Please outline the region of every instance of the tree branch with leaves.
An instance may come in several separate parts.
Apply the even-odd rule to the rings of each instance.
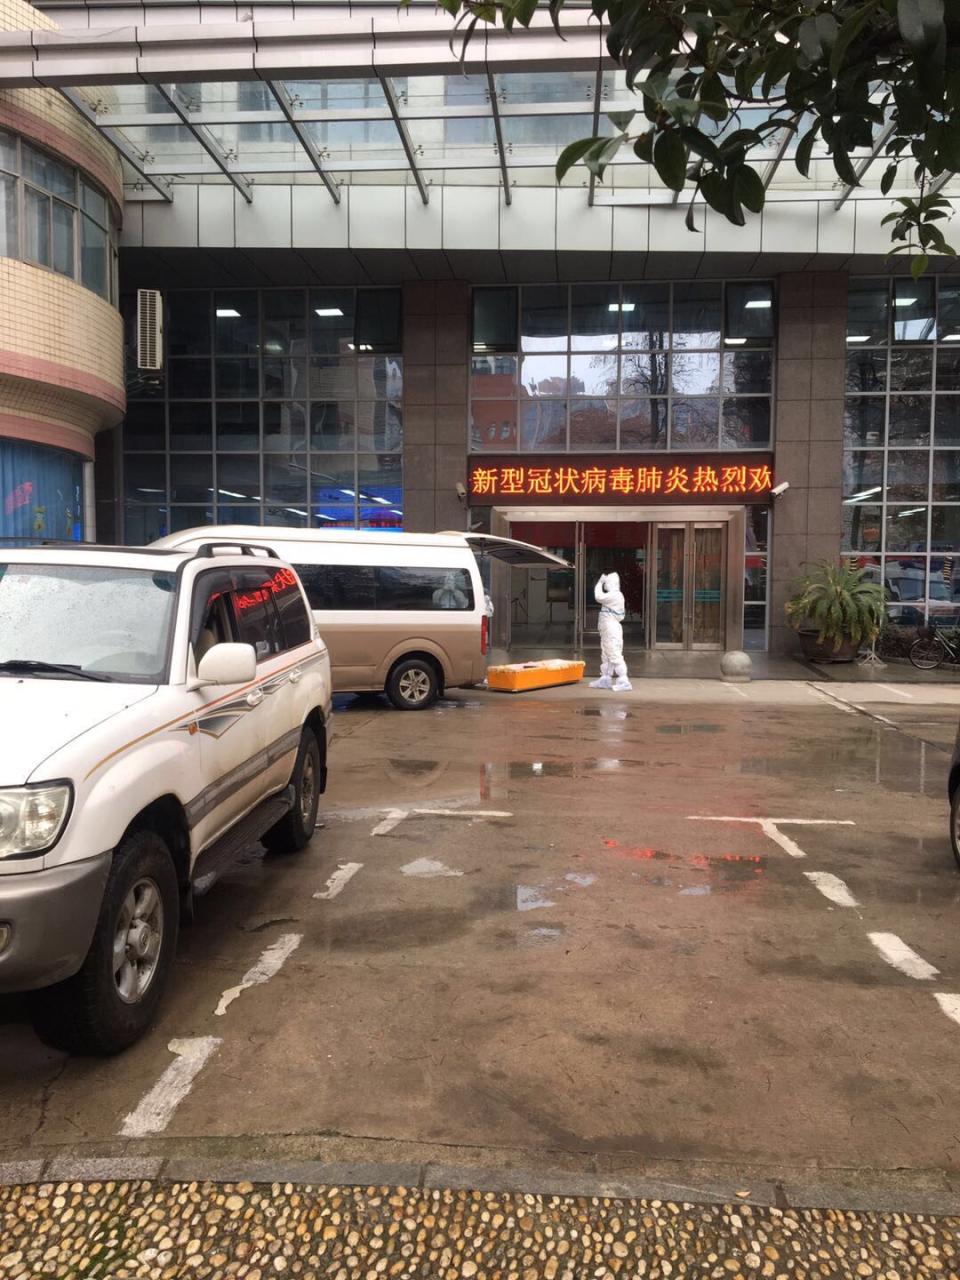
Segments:
[[[771,140],[789,132],[797,138],[791,161],[807,181],[818,140],[845,188],[861,185],[856,153],[868,153],[884,164],[879,190],[885,197],[895,190],[896,209],[883,220],[890,228],[893,253],[910,253],[915,277],[926,270],[931,255],[956,256],[942,229],[952,204],[938,192],[941,181],[960,170],[960,0],[831,0],[810,5],[786,0],[591,0],[591,13],[603,24],[609,56],[625,71],[627,87],[641,98],[636,111],[609,113],[614,135],[583,138],[565,148],[556,165],[558,182],[579,162],[599,181],[624,147],[652,166],[669,191],[691,194],[686,224],[694,230],[697,197],[737,226],[764,207]],[[438,0],[456,19],[462,54],[480,24],[500,24],[508,31],[530,26],[539,11],[547,10],[561,39],[560,15],[569,0]],[[740,112],[751,109],[750,127],[741,127]]]

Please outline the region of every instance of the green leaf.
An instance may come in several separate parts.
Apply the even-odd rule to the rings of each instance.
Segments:
[[[944,26],[944,12],[942,0],[897,0],[897,17],[900,33],[903,39],[911,48],[919,50],[936,44]]]
[[[842,68],[846,54],[850,46],[872,17],[877,7],[876,0],[872,0],[864,5],[842,24],[831,52],[830,65],[831,74],[836,78]]]
[[[758,213],[762,210],[764,204],[765,192],[762,180],[755,170],[745,165],[733,173],[733,190],[735,198],[751,212]]]
[[[960,119],[951,119],[944,122],[940,127],[938,139],[938,148],[940,157],[944,167],[954,172],[960,171]]]
[[[641,160],[649,164],[653,164],[653,147],[655,135],[652,130],[639,136],[634,142],[633,149],[636,156]]]
[[[665,101],[664,106],[669,115],[681,125],[693,123],[697,116],[699,109],[699,103],[689,98],[675,97]]]
[[[833,148],[832,155],[835,171],[842,182],[846,185],[854,187],[859,185],[857,177],[847,151],[842,145],[838,144]]]
[[[911,261],[910,267],[912,279],[916,282],[926,272],[928,265],[928,257],[924,254],[920,254],[915,256]]]
[[[898,166],[895,162],[888,165],[883,174],[881,180],[880,187],[882,195],[887,195],[892,188],[898,172]]]
[[[796,168],[805,179],[809,176],[809,167],[814,144],[819,131],[819,126],[814,126],[803,136],[798,145],[795,157]]]
[[[609,139],[603,139],[584,154],[584,162],[589,171],[596,177],[602,181],[605,169],[617,153],[624,139],[620,135]]]
[[[626,112],[616,112],[608,113],[607,117],[619,132],[625,132],[637,114],[635,110]]]
[[[715,143],[699,129],[692,126],[686,126],[681,131],[681,135],[689,150],[701,158],[713,164],[720,164],[720,153]]]
[[[655,143],[653,157],[655,169],[665,185],[669,190],[679,191],[683,189],[686,172],[687,151],[680,133],[674,128],[660,134]]]
[[[811,64],[817,64],[823,57],[823,47],[816,19],[812,17],[807,17],[801,22],[798,32],[798,38],[801,50]],[[909,2],[916,3],[916,0],[909,0]],[[900,0],[901,4],[906,0]]]
[[[685,219],[685,226],[688,231],[697,232],[697,227],[694,219],[695,213],[695,205],[693,200],[691,200],[688,207]]]
[[[595,146],[598,140],[595,136],[578,140],[568,145],[561,153],[556,163],[556,176],[559,184],[572,167],[586,156],[589,151]]]

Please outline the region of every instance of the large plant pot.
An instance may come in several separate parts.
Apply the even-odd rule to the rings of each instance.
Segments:
[[[813,629],[800,629],[799,636],[802,650],[805,658],[810,661],[823,663],[838,662],[851,662],[855,659],[858,647],[856,643],[849,637],[845,637],[838,645],[834,646],[829,643],[821,643],[818,639],[819,633]]]

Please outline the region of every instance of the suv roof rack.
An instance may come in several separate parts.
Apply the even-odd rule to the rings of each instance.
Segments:
[[[212,541],[199,544],[196,548],[194,553],[195,557],[213,558],[215,551],[219,549],[229,549],[235,552],[257,558],[261,557],[279,559],[277,552],[271,548],[264,545],[235,541]]]

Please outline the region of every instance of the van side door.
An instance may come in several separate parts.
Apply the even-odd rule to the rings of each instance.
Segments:
[[[334,692],[350,692],[374,688],[375,672],[383,657],[388,626],[377,608],[374,567],[369,565],[305,564],[294,563],[294,567],[305,589],[319,633],[329,652]]]

